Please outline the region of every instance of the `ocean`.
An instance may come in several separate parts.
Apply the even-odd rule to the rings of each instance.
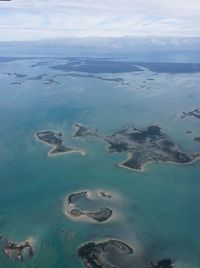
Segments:
[[[78,122],[90,128],[98,128],[102,134],[110,134],[127,126],[134,126],[140,129],[157,123],[167,135],[187,152],[200,152],[200,144],[192,139],[196,136],[200,136],[200,120],[192,115],[181,120],[180,115],[183,111],[187,112],[199,106],[200,94],[200,80],[199,71],[169,72],[169,68],[159,72],[159,65],[155,71],[144,65],[140,70],[120,69],[113,72],[108,68],[104,74],[99,68],[91,74],[90,68],[66,70],[50,67],[62,64],[67,60],[61,58],[20,58],[22,59],[0,62],[0,222],[0,248],[0,268],[20,267],[29,268],[85,268],[83,261],[78,257],[77,250],[81,245],[91,241],[98,242],[111,238],[120,240],[132,246],[134,250],[134,259],[131,268],[147,268],[150,262],[170,257],[177,268],[199,268],[200,236],[199,228],[200,224],[200,161],[187,165],[181,165],[162,163],[155,163],[145,166],[144,173],[119,167],[118,164],[127,158],[127,153],[107,153],[106,143],[94,138],[72,138],[75,129],[74,124]],[[74,220],[65,215],[63,207],[66,197],[72,193],[84,190],[95,191],[99,189],[109,191],[116,199],[106,201],[116,213],[112,220],[102,223]],[[63,132],[65,145],[80,148],[86,151],[86,156],[76,153],[48,157],[49,146],[36,140],[34,134],[38,131],[46,129]],[[4,240],[20,242],[28,239],[34,242],[34,255],[30,260],[27,256],[23,262],[5,256],[3,250]],[[72,64],[89,64],[73,58],[68,60]],[[99,59],[92,62],[94,69]],[[129,267],[122,263],[120,268]],[[74,73],[79,75],[65,75]],[[42,78],[37,76],[43,74]]]

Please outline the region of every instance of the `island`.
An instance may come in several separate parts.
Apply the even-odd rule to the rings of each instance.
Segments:
[[[10,72],[3,72],[2,74],[10,76],[12,76],[12,73]]]
[[[189,116],[192,116],[198,119],[200,119],[200,109],[199,108],[195,108],[192,110],[187,112],[183,111],[180,116],[181,119],[183,119]]]
[[[102,242],[90,242],[81,246],[78,250],[78,257],[82,259],[86,267],[91,268],[108,268],[121,267],[118,262],[119,260],[122,264],[124,259],[126,264],[127,262],[127,258],[129,255],[133,255],[133,248],[127,244],[121,241],[113,239],[109,239],[109,240]]]
[[[84,216],[88,218],[92,218],[91,219],[96,221],[99,222],[104,222],[108,220],[112,215],[112,210],[108,208],[102,208],[97,211],[95,212],[86,212],[79,209],[72,209],[70,212],[70,213],[73,217],[77,217]]]
[[[163,259],[161,260],[156,263],[151,262],[148,267],[149,268],[173,268],[174,266],[171,260],[169,259]]]
[[[68,74],[62,75],[63,76],[75,78],[92,78],[101,80],[111,82],[115,82],[120,84],[124,86],[126,86],[131,85],[123,80],[125,79],[119,77],[115,78],[110,78],[99,76],[88,74],[71,73],[70,73],[66,73]]]
[[[80,57],[82,58],[66,58],[66,60],[56,65],[50,66],[51,69],[68,72],[88,73],[93,74],[104,73],[114,74],[118,73],[137,72],[141,72],[142,68],[138,67],[136,64],[129,61],[120,61],[108,59],[98,59],[86,58]]]
[[[15,72],[14,73],[8,72],[4,72],[3,74],[10,76],[15,76],[15,78],[23,78],[27,77],[27,74],[22,74]]]
[[[184,133],[187,134],[192,134],[192,131],[188,130],[185,130]]]
[[[42,74],[40,74],[34,77],[30,77],[25,80],[41,80],[46,76],[48,75],[45,73]]]
[[[153,74],[166,73],[172,74],[191,73],[196,73],[200,71],[200,63],[173,63],[161,62],[163,63],[155,62],[134,62],[122,60],[114,60],[110,58],[101,58],[103,59],[97,58],[77,57],[69,58],[69,57],[62,61],[64,62],[60,62],[56,65],[52,65],[48,67],[50,68],[65,72],[72,72],[92,74],[98,74],[107,73],[111,74],[124,73],[130,73],[134,72],[137,73],[141,73],[145,69],[150,70]]]
[[[108,192],[104,190],[100,190],[99,189],[98,194],[100,197],[109,199],[113,197],[112,196],[111,193]]]
[[[48,155],[51,156],[57,155],[60,154],[73,153],[75,152],[84,155],[85,153],[84,151],[78,148],[73,148],[67,147],[63,145],[63,141],[62,136],[63,136],[62,132],[57,132],[50,130],[46,130],[42,131],[39,131],[35,133],[35,135],[38,141],[40,141],[52,146],[53,148],[49,151]]]
[[[26,258],[30,258],[33,256],[34,252],[33,246],[31,242],[31,241],[28,241],[28,240],[21,243],[11,242],[13,241],[8,241],[5,245],[3,249],[4,254],[9,258],[11,258],[15,259],[19,261],[23,261]]]
[[[75,134],[74,132],[73,137],[88,137],[86,136],[98,137],[98,129],[94,129],[86,127],[83,125],[79,123],[75,123],[74,125],[76,129]]]
[[[200,137],[196,136],[198,137],[194,137],[193,140],[197,142],[200,142]]]
[[[89,191],[82,191],[78,192],[72,193],[68,196],[67,201],[68,205],[71,206],[75,206],[76,203],[78,199],[83,198],[89,199]]]
[[[15,73],[17,72],[13,73],[13,75],[17,78],[23,78],[27,77],[27,74],[25,74]]]
[[[134,267],[134,252],[133,248],[129,245],[119,240],[114,239],[110,239],[102,242],[89,242],[85,244],[78,248],[78,257],[81,258],[85,266],[89,268],[119,268]],[[149,268],[174,268],[174,266],[171,259],[162,259],[157,262],[152,262],[148,265],[143,265]],[[135,263],[136,267],[139,267],[136,265]]]
[[[101,223],[106,221],[112,217],[113,211],[109,208],[100,206],[102,207],[98,207],[96,208],[98,202],[98,198],[102,198],[102,196],[97,195],[98,197],[94,201],[92,197],[91,197],[93,193],[90,191],[79,191],[81,192],[72,193],[68,196],[66,201],[64,204],[65,207],[64,210],[65,215],[72,217],[74,219],[78,218],[82,219],[91,220]],[[88,206],[89,204],[89,209],[85,208],[82,207],[84,206],[79,203],[84,204],[84,201],[87,201]]]
[[[46,79],[46,82],[42,83],[48,85],[57,84],[57,85],[61,84],[61,83],[57,81],[53,78],[48,78],[50,79]]]
[[[183,152],[181,148],[170,139],[166,134],[162,132],[161,127],[157,125],[151,125],[145,128],[137,128],[133,126],[128,127],[115,132],[109,135],[102,135],[98,134],[96,130],[93,130],[84,126],[80,124],[74,125],[79,129],[74,133],[74,137],[86,137],[90,136],[95,137],[102,140],[108,144],[107,151],[110,153],[121,153],[128,152],[128,159],[119,164],[120,167],[127,168],[133,170],[142,171],[144,170],[144,166],[150,163],[169,163],[187,165],[185,164],[190,164],[200,159],[200,153],[196,153],[192,154]]]
[[[37,66],[41,67],[39,66],[44,66],[49,64],[48,61],[38,61],[40,62],[36,62],[36,63],[31,65],[32,69],[34,67],[39,67]]]
[[[45,73],[37,75],[34,77],[28,77],[28,75],[27,74],[11,73],[3,73],[8,75],[11,76],[15,76],[13,77],[18,78],[18,80],[13,82],[10,82],[10,84],[15,85],[21,85],[25,83],[26,81],[33,80],[41,80],[46,76],[48,75]],[[52,81],[47,81],[48,83]]]

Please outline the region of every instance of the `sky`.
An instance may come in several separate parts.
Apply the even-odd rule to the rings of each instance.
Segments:
[[[86,37],[103,37],[146,36],[162,36],[200,37],[200,0],[62,0],[13,0],[4,2],[0,0],[0,41],[22,41],[39,40],[51,38]]]

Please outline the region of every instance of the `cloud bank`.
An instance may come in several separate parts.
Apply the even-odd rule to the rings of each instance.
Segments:
[[[138,36],[142,37],[151,36],[161,36],[200,37],[200,0],[170,0],[166,1],[156,0],[71,0],[28,0],[13,0],[9,2],[0,2],[0,41],[35,40],[53,38],[57,38],[80,37],[84,38],[89,37],[109,37]]]

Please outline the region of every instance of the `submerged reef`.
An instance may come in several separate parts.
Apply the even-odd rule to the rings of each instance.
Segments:
[[[108,143],[107,149],[109,153],[119,153],[128,152],[129,158],[118,165],[121,167],[137,170],[143,170],[144,165],[150,163],[163,163],[186,164],[190,164],[194,161],[199,159],[200,155],[199,153],[191,154],[186,153],[182,151],[180,147],[172,141],[166,134],[162,132],[161,128],[157,125],[151,125],[146,128],[141,129],[131,126],[115,132],[110,135],[99,135],[96,131],[78,124],[75,125],[78,129],[74,135],[74,137],[85,137],[92,136],[100,139]]]
[[[53,147],[49,152],[49,154],[50,156],[59,154],[77,152],[83,154],[85,153],[80,149],[78,148],[73,148],[67,147],[63,145],[63,141],[62,136],[63,136],[62,132],[57,132],[50,130],[46,130],[44,131],[40,131],[35,133],[36,137],[39,141],[45,142],[47,144],[52,146]]]
[[[116,268],[121,266],[118,266],[118,261],[126,263],[126,259],[128,256],[133,254],[133,248],[121,241],[113,239],[112,239],[102,242],[94,243],[96,242],[90,242],[81,246],[78,250],[78,255],[83,261],[86,267],[91,268]]]

